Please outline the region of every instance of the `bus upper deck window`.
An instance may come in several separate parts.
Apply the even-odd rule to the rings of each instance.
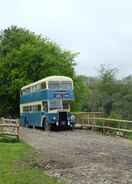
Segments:
[[[35,86],[32,86],[32,92],[35,92]]]
[[[72,83],[68,81],[49,81],[48,86],[49,89],[60,90],[68,90],[72,89]]]
[[[23,90],[23,95],[29,94],[31,92],[31,88],[27,88]]]
[[[41,88],[41,84],[38,84],[37,87],[38,92]]]
[[[46,82],[42,82],[44,83],[41,83],[41,89],[46,89]]]

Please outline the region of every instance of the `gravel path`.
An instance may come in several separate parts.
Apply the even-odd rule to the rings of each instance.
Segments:
[[[132,141],[118,137],[104,136],[95,132],[90,131],[86,130],[62,131],[58,132],[44,132],[39,130],[29,129],[22,129],[22,136],[24,140],[35,148],[41,151],[44,155],[44,159],[41,165],[44,169],[46,169],[49,175],[55,176],[67,182],[65,184],[132,184]]]

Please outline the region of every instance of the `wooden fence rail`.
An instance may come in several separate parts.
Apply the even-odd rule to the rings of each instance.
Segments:
[[[76,128],[88,128],[94,130],[100,130],[103,132],[101,133],[112,132],[116,132],[117,135],[123,135],[121,136],[128,134],[128,133],[132,133],[132,121],[116,119],[113,119],[101,117],[97,117],[95,113],[91,118],[90,116],[86,116],[86,114],[84,117],[82,113],[78,114],[80,115],[76,115]]]
[[[16,136],[17,138],[18,140],[20,136],[19,131],[20,128],[19,121],[18,119],[9,119],[1,118],[0,121],[0,135],[7,135]]]

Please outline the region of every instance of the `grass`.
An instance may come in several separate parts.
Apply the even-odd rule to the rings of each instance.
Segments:
[[[127,135],[128,139],[132,140],[132,133],[128,133]]]
[[[38,160],[37,156],[39,157],[37,153],[34,152],[32,148],[24,143],[20,142],[18,142],[15,138],[7,137],[0,137],[0,184],[60,184],[60,182],[58,182],[56,178],[52,178],[46,175],[45,171],[42,169],[38,167],[36,167],[37,158]]]

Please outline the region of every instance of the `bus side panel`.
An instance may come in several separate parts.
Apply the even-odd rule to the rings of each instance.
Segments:
[[[21,113],[20,116],[20,121],[22,126],[27,127],[29,125],[29,121],[30,117],[29,119],[29,113],[27,112],[23,113]]]
[[[20,102],[21,104],[26,103],[38,101],[44,100],[45,99],[46,100],[48,95],[47,92],[48,94],[47,90],[42,90],[44,91],[40,91],[25,95],[20,97]]]
[[[29,112],[31,113],[27,112],[25,113],[21,113],[20,118],[20,119],[22,126],[27,127],[31,125],[32,126],[39,126],[37,127],[41,126],[41,115],[42,117],[41,112]]]
[[[41,125],[41,115],[42,117],[41,112],[31,112],[30,115],[30,121],[32,126],[36,126],[40,127]]]

